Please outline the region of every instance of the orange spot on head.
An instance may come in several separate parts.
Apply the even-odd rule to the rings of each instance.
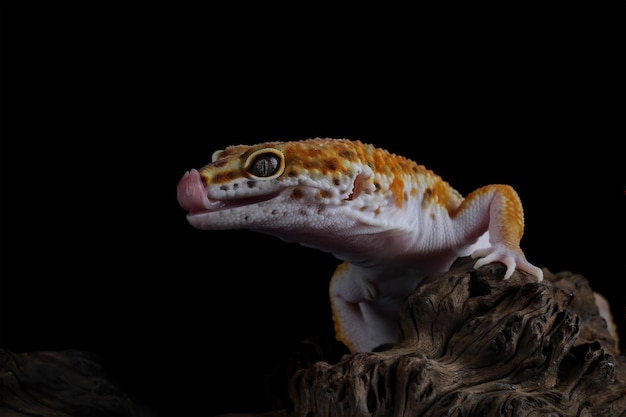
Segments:
[[[338,155],[343,159],[351,162],[355,160],[356,158],[356,154],[353,152],[347,149],[343,149],[339,151]]]
[[[323,172],[325,175],[329,172],[333,172],[337,171],[338,167],[338,162],[333,158],[326,160],[323,167]]]
[[[235,172],[231,171],[224,171],[222,172],[216,173],[215,175],[210,178],[211,183],[217,184],[221,184],[229,182],[236,178],[237,178],[237,174]],[[205,178],[204,175],[203,178]]]

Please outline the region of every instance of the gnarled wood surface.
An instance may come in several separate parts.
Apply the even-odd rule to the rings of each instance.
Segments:
[[[271,414],[304,417],[365,416],[481,416],[588,416],[609,417],[626,416],[626,360],[615,353],[615,344],[597,310],[592,291],[584,277],[566,272],[555,274],[547,272],[542,284],[518,272],[508,281],[501,280],[505,268],[500,264],[491,264],[477,271],[472,270],[473,260],[463,257],[447,272],[421,284],[405,303],[401,319],[402,338],[400,344],[385,351],[348,355],[335,364],[320,362],[295,372],[289,386],[292,403],[288,410]]]
[[[136,415],[132,403],[123,392],[109,380],[105,369],[101,366],[99,356],[90,353],[73,350],[63,351],[15,353],[0,348],[0,417],[73,417],[94,416],[111,417]]]

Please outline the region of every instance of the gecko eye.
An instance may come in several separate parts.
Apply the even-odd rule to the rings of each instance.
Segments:
[[[246,161],[245,167],[250,177],[258,179],[272,179],[280,176],[283,172],[285,167],[284,160],[284,156],[281,151],[274,149],[261,149],[251,154]]]

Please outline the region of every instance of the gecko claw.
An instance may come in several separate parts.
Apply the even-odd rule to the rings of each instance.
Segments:
[[[522,253],[511,249],[502,244],[496,244],[490,247],[478,249],[473,252],[471,256],[474,259],[480,258],[474,263],[474,270],[486,265],[495,262],[502,262],[507,268],[503,279],[509,279],[516,269],[526,272],[536,277],[539,283],[543,280],[543,271],[528,262]]]

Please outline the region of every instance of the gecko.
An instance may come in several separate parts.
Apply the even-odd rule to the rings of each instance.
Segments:
[[[335,335],[352,353],[373,351],[381,346],[396,343],[399,333],[398,321],[402,303],[423,279],[434,273],[446,271],[459,256],[475,257],[474,269],[499,261],[507,267],[502,279],[508,279],[517,268],[540,282],[544,272],[527,261],[520,245],[524,227],[523,208],[517,192],[509,185],[493,184],[480,187],[464,197],[434,172],[405,157],[357,140],[322,138],[313,138],[283,142],[267,142],[254,145],[234,145],[214,152],[210,163],[202,168],[187,171],[177,185],[177,201],[187,213],[187,220],[195,228],[205,230],[245,229],[262,233],[329,253],[341,261],[330,279],[329,296]]]

